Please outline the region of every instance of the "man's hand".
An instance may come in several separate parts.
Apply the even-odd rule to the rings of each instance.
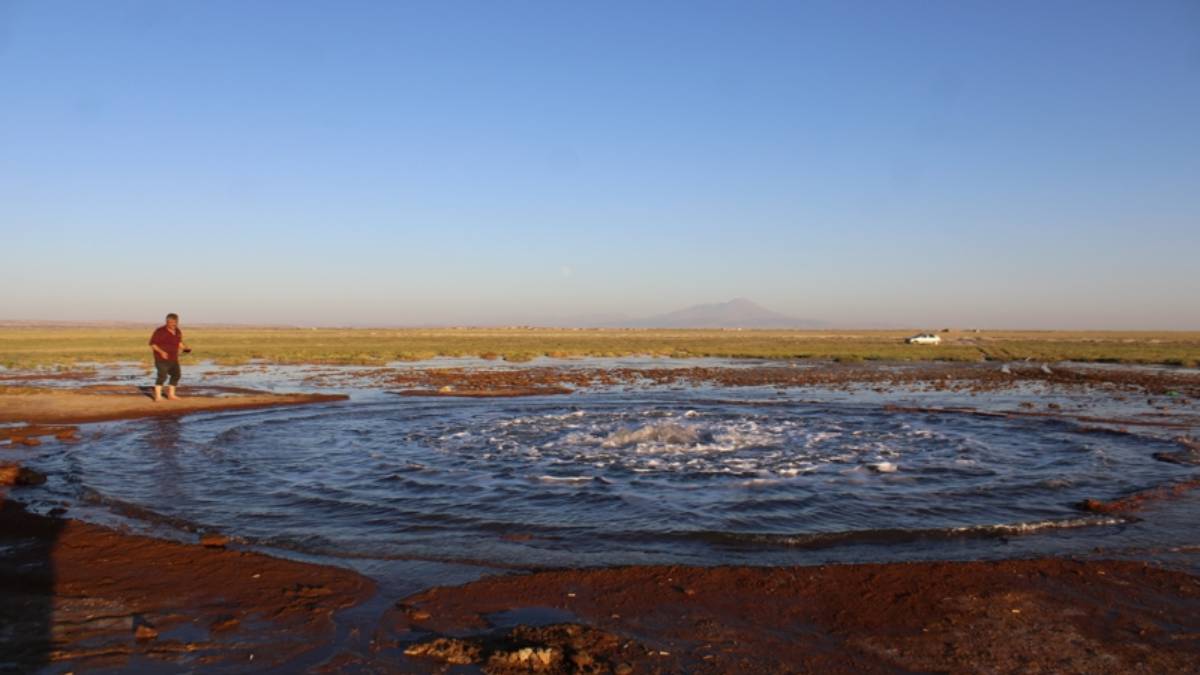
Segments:
[[[166,360],[168,357],[167,353],[156,345],[152,345],[152,349],[156,356],[157,357],[161,357],[161,359]]]

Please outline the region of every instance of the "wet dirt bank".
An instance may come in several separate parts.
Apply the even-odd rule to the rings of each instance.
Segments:
[[[364,600],[375,591],[371,580],[343,569],[283,560],[249,552],[225,550],[222,537],[208,537],[203,545],[190,545],[133,535],[77,521],[32,514],[0,493],[0,623],[0,672],[27,672],[52,664],[67,664],[77,669],[163,666],[261,668],[277,667],[334,639],[333,613]]]
[[[380,641],[406,645],[410,656],[434,663],[476,663],[487,672],[651,672],[655,673],[904,672],[1192,672],[1200,652],[1200,578],[1139,563],[1040,559],[997,562],[954,562],[774,568],[635,567],[560,571],[486,578],[460,587],[436,588],[405,599],[385,619]]]
[[[319,653],[313,672],[369,671],[442,672],[450,665],[472,665],[487,673],[966,672],[1191,672],[1200,651],[1200,578],[1139,563],[1058,559],[775,567],[629,567],[549,571],[488,577],[458,587],[437,587],[393,601],[374,624],[374,634],[352,646],[338,643],[333,616],[337,611],[363,602],[375,593],[373,582],[351,571],[223,549],[219,538],[209,540],[210,547],[162,541],[74,521],[30,514],[13,501],[0,501],[0,623],[1,671],[24,672],[52,664],[73,669],[171,667],[240,670],[283,667]]]
[[[338,394],[285,394],[216,387],[190,387],[181,390],[181,399],[155,402],[143,388],[132,386],[109,386],[70,389],[28,388],[0,388],[0,423],[24,422],[30,424],[73,424],[145,417],[174,416],[203,412],[251,409],[347,400],[346,396]]]

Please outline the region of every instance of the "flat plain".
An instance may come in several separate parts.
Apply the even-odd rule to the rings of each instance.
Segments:
[[[187,359],[233,365],[257,361],[276,364],[381,364],[441,357],[477,357],[520,362],[540,357],[566,358],[643,356],[784,359],[829,359],[839,361],[1063,361],[1173,365],[1195,367],[1200,364],[1200,332],[949,330],[938,333],[944,342],[936,346],[907,345],[903,340],[917,330],[708,330],[501,328],[453,328],[417,329],[230,327],[183,325],[187,342],[196,349]],[[154,326],[8,326],[0,326],[0,365],[10,368],[67,367],[83,363],[150,362],[147,340]]]

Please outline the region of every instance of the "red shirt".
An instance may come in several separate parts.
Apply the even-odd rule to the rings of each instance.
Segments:
[[[157,328],[154,332],[149,342],[150,345],[155,346],[167,353],[166,361],[178,361],[178,354],[179,346],[182,340],[182,332],[178,327],[173,334],[168,330],[166,324]],[[155,360],[163,360],[159,353],[155,352]]]

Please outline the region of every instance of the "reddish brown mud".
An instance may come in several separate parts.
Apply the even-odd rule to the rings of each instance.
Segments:
[[[78,427],[71,425],[43,425],[35,424],[31,425],[10,426],[0,428],[0,441],[7,441],[14,445],[40,445],[40,438],[53,437],[60,441],[71,442],[78,440]]]
[[[1111,514],[1131,513],[1140,510],[1150,504],[1180,497],[1193,490],[1200,489],[1200,478],[1194,478],[1158,486],[1113,500],[1107,501],[1088,499],[1079,504],[1080,509],[1096,513]]]
[[[254,669],[278,666],[334,639],[333,612],[361,601],[374,592],[372,581],[343,569],[282,560],[258,554],[170,542],[118,532],[99,526],[31,514],[0,494],[0,626],[0,653],[6,667],[22,673],[47,664],[67,662],[74,668],[123,668],[134,660],[171,663],[196,668],[223,665]]]
[[[543,672],[738,673],[825,672],[999,672],[1192,673],[1200,655],[1200,578],[1135,563],[1043,559],[996,562],[927,563],[775,568],[636,567],[562,571],[487,578],[461,587],[432,589],[405,599],[386,620],[390,640],[410,641],[409,654],[435,662],[476,663],[487,672],[528,672],[534,664]],[[558,618],[555,625],[493,629],[490,621],[515,611]]]

